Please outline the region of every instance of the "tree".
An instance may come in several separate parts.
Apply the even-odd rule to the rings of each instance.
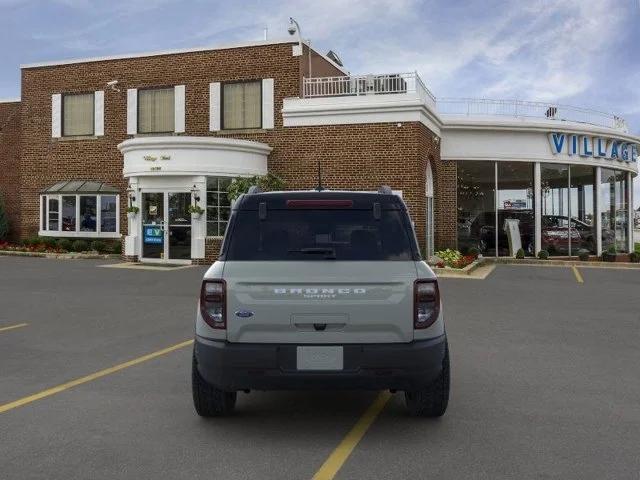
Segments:
[[[0,241],[6,240],[9,232],[9,221],[5,210],[5,206],[3,198],[2,192],[0,192]]]
[[[237,177],[233,179],[228,188],[227,195],[229,200],[232,201],[236,200],[241,194],[247,193],[251,186],[258,186],[263,191],[271,191],[282,190],[285,186],[285,182],[277,176],[269,173],[263,176],[243,177]]]

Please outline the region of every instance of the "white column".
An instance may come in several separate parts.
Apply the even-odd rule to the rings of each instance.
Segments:
[[[629,193],[627,195],[627,200],[628,204],[627,211],[629,219],[629,235],[628,233],[629,253],[634,252],[635,243],[633,239],[633,232],[634,228],[633,221],[633,176],[631,172],[627,172],[627,189]]]
[[[191,237],[192,241],[191,250],[191,257],[194,259],[201,259],[205,257],[206,220],[206,178],[205,176],[197,176],[192,178],[193,182],[192,185],[195,185],[198,191],[198,195],[200,198],[198,205],[205,210],[205,212],[197,219],[192,217],[192,232]]]
[[[125,238],[124,253],[127,256],[136,256],[140,257],[141,253],[140,248],[139,233],[141,226],[142,208],[133,218],[128,218],[128,230]],[[138,190],[138,183],[137,178],[133,177],[129,179],[129,183],[135,192],[134,195],[136,200],[131,202],[132,206],[141,206],[141,194]],[[125,199],[126,206],[129,206],[129,199],[127,196]]]
[[[542,206],[541,176],[541,167],[539,162],[534,163],[534,204],[535,244],[534,249],[536,257],[538,253],[542,248],[541,241],[541,228]]]
[[[600,192],[601,184],[601,167],[596,167],[595,180],[594,191],[595,189],[595,209],[596,243],[596,254],[601,257],[602,254],[602,235],[601,212]]]

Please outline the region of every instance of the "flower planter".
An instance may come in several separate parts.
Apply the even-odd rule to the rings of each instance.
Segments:
[[[198,220],[202,217],[202,213],[191,213],[191,216],[192,220]]]
[[[137,213],[135,212],[128,212],[127,215],[128,219],[132,220],[136,218]]]

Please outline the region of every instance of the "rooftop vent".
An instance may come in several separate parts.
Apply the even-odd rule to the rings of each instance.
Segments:
[[[342,67],[344,65],[343,64],[340,58],[337,53],[336,53],[332,50],[330,50],[326,55],[326,56],[338,65]]]

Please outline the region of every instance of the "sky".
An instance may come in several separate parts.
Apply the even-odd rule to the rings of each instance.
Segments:
[[[270,40],[287,37],[288,18],[292,16],[300,23],[303,37],[310,38],[314,47],[323,53],[331,49],[338,52],[350,73],[384,73],[417,71],[436,97],[473,97],[549,101],[592,108],[619,115],[626,119],[632,133],[640,134],[640,0],[527,0],[513,1],[411,0],[223,1],[127,0],[0,0],[0,98],[20,97],[20,64],[42,61],[182,48],[209,46],[262,39],[266,26]],[[636,182],[636,199],[640,199],[640,182]]]

